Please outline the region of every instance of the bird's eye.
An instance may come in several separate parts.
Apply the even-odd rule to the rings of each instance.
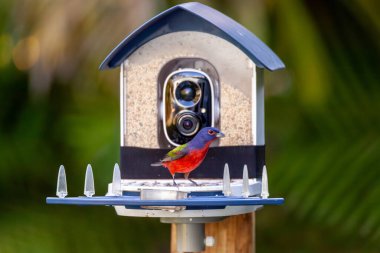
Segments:
[[[208,130],[208,134],[213,135],[216,133],[212,130]]]

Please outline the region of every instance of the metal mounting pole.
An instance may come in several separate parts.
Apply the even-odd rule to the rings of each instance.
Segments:
[[[176,225],[171,227],[175,229],[175,245],[176,252],[181,253],[188,253],[203,252],[206,246],[213,246],[214,242],[209,243],[215,239],[211,237],[207,238],[205,235],[205,224],[207,223],[220,221],[224,219],[223,217],[207,217],[209,218],[201,217],[196,218],[162,218],[160,219],[162,223],[171,223]],[[206,240],[210,238],[212,240]]]
[[[205,250],[205,246],[204,242],[205,238],[205,224],[203,223],[178,223],[176,226],[177,249],[178,252],[201,252]]]

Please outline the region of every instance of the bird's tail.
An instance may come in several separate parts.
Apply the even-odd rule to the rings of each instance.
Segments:
[[[151,166],[162,166],[162,163],[160,162],[155,162],[157,163],[152,163]]]

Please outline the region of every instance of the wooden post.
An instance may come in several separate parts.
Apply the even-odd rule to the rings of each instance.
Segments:
[[[249,213],[251,214],[246,214],[235,216],[230,217],[220,222],[206,224],[205,233],[206,236],[213,236],[216,242],[215,246],[211,247],[206,247],[205,253],[255,253],[255,213]],[[176,251],[176,225],[172,223],[171,232],[171,253],[181,253]]]

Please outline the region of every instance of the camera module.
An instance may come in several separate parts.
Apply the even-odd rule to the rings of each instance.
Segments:
[[[211,63],[203,59],[197,58],[177,58],[170,61],[163,66],[158,76],[158,101],[161,101],[157,104],[159,113],[158,118],[158,129],[159,143],[160,147],[168,148],[186,143],[192,140],[197,133],[203,128],[212,126],[219,127],[219,104],[220,89],[219,85],[220,81],[216,70]]]
[[[164,134],[171,145],[179,145],[190,141],[197,133],[201,128],[214,125],[213,108],[214,91],[212,82],[207,74],[199,70],[191,69],[178,69],[180,70],[174,71],[167,76],[163,89],[163,104],[164,108],[163,115],[164,118],[163,123]]]

